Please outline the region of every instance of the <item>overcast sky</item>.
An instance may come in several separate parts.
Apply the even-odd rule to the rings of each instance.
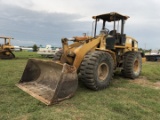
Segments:
[[[83,33],[87,33],[87,34],[91,35],[92,27],[92,20],[93,22],[92,16],[104,13],[113,12],[118,12],[122,14],[130,16],[130,18],[126,21],[125,28],[125,33],[128,35],[133,37],[139,41],[139,47],[149,49],[160,49],[160,24],[159,26],[160,20],[160,0],[133,0],[135,1],[123,0],[120,1],[116,0],[22,0],[0,0],[0,36],[10,36],[16,38],[11,42],[15,45],[22,45],[26,46],[35,44],[44,46],[50,44],[56,46],[61,46],[61,38],[66,37],[79,36]]]

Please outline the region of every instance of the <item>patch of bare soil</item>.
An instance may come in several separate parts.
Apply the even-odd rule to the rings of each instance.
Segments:
[[[155,83],[154,82],[154,86],[160,88],[160,81]]]
[[[160,81],[154,83],[149,81],[150,80],[146,80],[148,79],[144,76],[140,76],[140,77],[136,79],[131,81],[133,83],[135,83],[143,86],[150,87],[156,89],[160,89]]]

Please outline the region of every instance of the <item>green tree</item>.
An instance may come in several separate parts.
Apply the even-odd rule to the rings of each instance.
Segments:
[[[38,49],[37,45],[35,43],[33,46],[33,50],[35,53]]]

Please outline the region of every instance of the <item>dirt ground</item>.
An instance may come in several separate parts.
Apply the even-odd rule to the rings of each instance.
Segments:
[[[143,86],[150,87],[156,89],[160,89],[160,81],[156,82],[152,82],[148,80],[147,79],[145,76],[140,76],[140,77],[130,82],[135,83]]]

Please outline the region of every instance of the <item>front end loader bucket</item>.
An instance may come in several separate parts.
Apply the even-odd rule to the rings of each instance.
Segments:
[[[57,103],[62,100],[67,99],[73,96],[76,90],[78,85],[78,81],[76,69],[74,66],[71,66],[67,64],[66,63],[62,65],[62,64],[54,62],[55,61],[48,61],[33,59],[29,59],[25,69],[23,73],[22,77],[18,84],[15,85],[18,87],[29,94],[47,105],[49,105]]]

